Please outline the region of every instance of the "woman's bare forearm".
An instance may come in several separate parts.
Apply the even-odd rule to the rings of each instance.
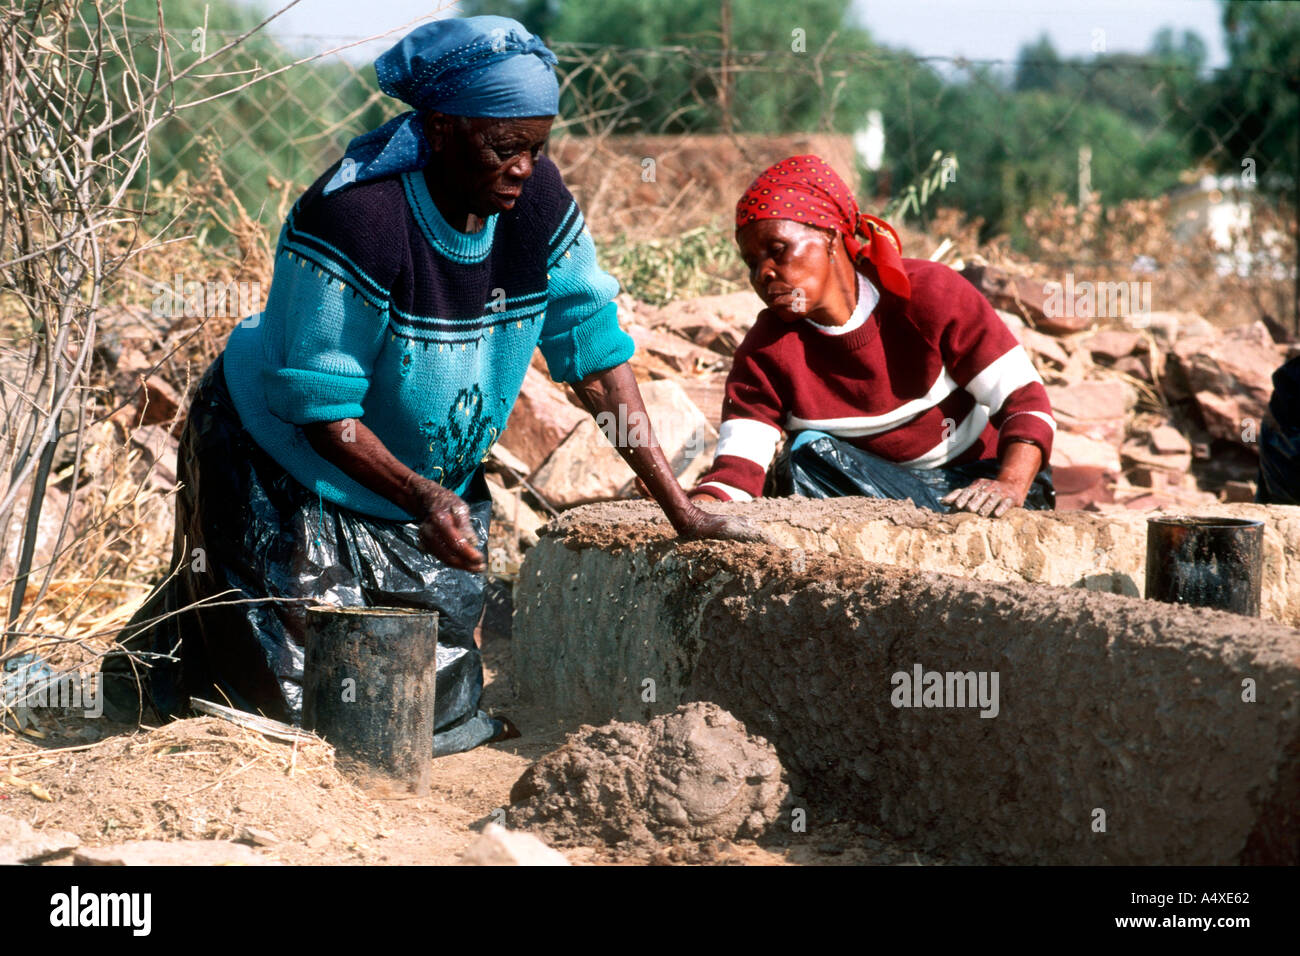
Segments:
[[[1043,460],[1042,451],[1035,443],[1015,441],[1008,444],[1001,457],[998,480],[1009,484],[1020,492],[1022,499],[1028,492],[1034,479],[1042,466]]]
[[[773,544],[766,532],[739,516],[715,514],[702,510],[687,498],[655,438],[635,377],[629,365],[623,364],[588,377],[573,385],[578,398],[593,417],[609,413],[617,425],[611,441],[662,509],[678,534],[684,538],[702,538]]]
[[[675,528],[680,531],[687,522],[693,507],[680,486],[654,435],[635,376],[628,364],[624,363],[611,369],[592,375],[572,385],[578,399],[594,418],[605,412],[613,417],[617,430],[628,440],[622,443],[613,442],[620,455],[639,477]],[[637,436],[645,436],[646,441],[635,440]],[[637,427],[642,421],[646,424],[644,429]]]
[[[452,490],[421,476],[397,459],[368,427],[352,418],[340,421],[315,423],[304,426],[304,433],[317,453],[359,483],[397,505],[420,522],[420,541],[429,552],[449,566],[476,572],[484,570],[485,561],[476,546],[477,534],[472,523],[468,506]]]
[[[414,516],[421,515],[422,485],[426,480],[397,459],[368,427],[353,418],[340,421],[314,423],[303,426],[303,430],[314,450],[360,484],[387,499]]]

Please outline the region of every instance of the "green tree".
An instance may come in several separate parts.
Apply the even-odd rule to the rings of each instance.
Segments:
[[[1090,58],[1061,58],[1046,35],[1023,47],[1018,56],[1012,87],[1016,92],[1043,91],[1077,97],[1084,102],[1107,106],[1147,127],[1157,126],[1172,111],[1189,110],[1202,83],[1199,75],[1206,58],[1206,43],[1196,34],[1186,30],[1178,38],[1172,28],[1165,27],[1156,33],[1146,54],[1120,53],[1098,54]]]
[[[1012,88],[1016,91],[1042,90],[1052,92],[1060,90],[1063,84],[1062,62],[1049,36],[1044,33],[1035,42],[1023,46],[1018,54]]]
[[[806,0],[796,11],[762,0],[731,0],[729,49],[735,56],[724,81],[721,52],[724,48],[723,0],[583,0],[469,0],[461,5],[464,15],[492,13],[515,17],[550,43],[587,45],[601,67],[574,76],[561,113],[569,117],[595,113],[617,117],[620,131],[703,132],[721,130],[727,122],[722,106],[725,101],[733,127],[754,133],[828,128],[857,121],[875,99],[869,80],[837,84],[834,78],[818,77],[811,58],[826,45],[836,54],[874,50],[869,33],[850,18],[850,0]]]
[[[1205,151],[1212,151],[1224,171],[1241,171],[1244,160],[1253,160],[1260,188],[1296,194],[1296,175],[1300,168],[1296,139],[1300,121],[1300,4],[1230,0],[1224,4],[1223,20],[1230,64],[1213,79],[1211,92],[1213,108],[1197,133],[1197,144]]]
[[[339,61],[311,61],[230,92],[257,76],[264,76],[299,59],[268,34],[258,33],[177,81],[163,103],[174,102],[179,109],[153,134],[149,167],[139,172],[136,187],[154,178],[168,180],[182,170],[194,170],[205,146],[210,145],[221,155],[224,175],[246,206],[256,211],[266,203],[268,174],[304,186],[325,171],[320,157],[340,155],[351,136],[385,121],[393,105],[376,96],[372,70],[369,83]],[[83,4],[83,16],[90,30],[107,30],[134,49],[138,70],[151,77],[164,56],[162,78],[179,73],[257,25],[267,15],[260,9],[225,0],[169,0],[164,7],[166,38],[159,38],[155,0],[128,0],[126,21],[97,22],[94,3]],[[127,94],[124,65],[114,62],[103,73],[104,109],[119,105]],[[266,208],[262,220],[270,226],[274,211]]]
[[[459,6],[462,15],[466,17],[485,14],[492,14],[510,17],[519,21],[531,32],[540,36],[549,38],[561,4],[561,0],[464,0]]]

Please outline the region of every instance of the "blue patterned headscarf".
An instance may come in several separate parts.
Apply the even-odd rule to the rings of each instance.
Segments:
[[[558,86],[554,71],[557,59],[544,43],[512,18],[485,16],[439,20],[418,27],[376,60],[375,67],[381,90],[415,108],[352,140],[338,170],[324,188],[325,195],[351,184],[386,175],[423,168],[431,154],[419,114],[433,109],[446,115],[509,118],[556,115],[559,103]]]

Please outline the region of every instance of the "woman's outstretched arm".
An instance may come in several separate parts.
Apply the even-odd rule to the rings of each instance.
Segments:
[[[741,518],[710,513],[699,508],[689,500],[677,481],[654,435],[635,376],[626,362],[573,383],[575,394],[594,418],[604,413],[612,414],[614,421],[627,423],[628,427],[617,430],[625,434],[613,436],[616,448],[663,510],[669,521],[682,537],[766,542],[767,538],[760,528]],[[643,430],[634,426],[640,421],[647,423]]]

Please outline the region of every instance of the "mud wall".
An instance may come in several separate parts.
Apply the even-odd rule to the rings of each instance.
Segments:
[[[880,565],[845,556],[762,547],[673,542],[663,526],[637,520],[628,506],[597,506],[572,513],[546,534],[525,562],[516,591],[514,667],[520,695],[567,722],[642,719],[694,699],[715,701],[775,744],[813,826],[835,814],[870,820],[928,850],[960,860],[1029,863],[1211,864],[1300,861],[1300,632],[1278,624],[1086,590],[983,581]],[[996,716],[980,717],[980,707],[897,706],[901,674],[913,675],[918,664],[926,672],[997,675]],[[815,524],[816,502],[802,502],[786,518],[794,530]]]
[[[941,515],[916,509],[910,503],[850,498],[830,500],[806,499],[761,499],[752,503],[710,506],[740,512],[764,526],[780,544],[814,554],[845,555],[916,570],[941,571],[983,581],[1020,581],[1141,596],[1145,585],[1146,519],[1181,512],[1120,510],[1106,513],[1014,511],[996,521],[968,514]],[[1193,513],[1265,520],[1262,617],[1300,627],[1300,507],[1233,504]],[[580,525],[596,528],[613,524],[652,525],[663,522],[658,508],[651,502],[630,501],[594,505],[567,512],[558,525],[560,531]]]

